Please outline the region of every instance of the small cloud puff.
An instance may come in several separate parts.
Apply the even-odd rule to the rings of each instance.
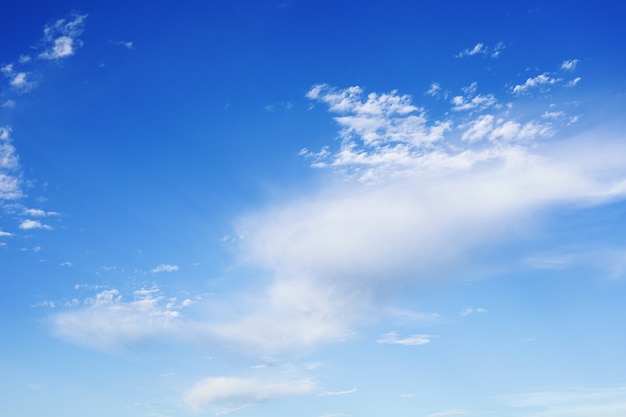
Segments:
[[[124,47],[129,50],[134,50],[134,45],[132,41],[111,41],[111,43],[115,45],[119,45]]]
[[[560,68],[563,70],[567,71],[571,71],[575,70],[577,65],[579,61],[578,59],[573,59],[571,60],[566,60],[562,63]]]
[[[19,228],[25,230],[38,229],[42,229],[51,230],[52,228],[51,226],[47,225],[35,220],[28,219],[28,220],[21,221],[23,222],[19,225]]]

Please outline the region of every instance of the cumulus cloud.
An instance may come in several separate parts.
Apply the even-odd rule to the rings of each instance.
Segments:
[[[0,230],[0,237],[5,237],[12,236],[12,234],[11,233]]]
[[[303,395],[313,392],[315,384],[307,379],[297,379],[284,377],[280,378],[266,378],[218,377],[211,377],[201,381],[187,391],[184,396],[185,402],[196,411],[200,411],[211,405],[223,403],[231,403],[242,404],[251,403],[298,395]]]
[[[398,336],[398,334],[394,332],[390,332],[381,336],[377,341],[378,343],[387,344],[393,344],[407,346],[419,346],[424,345],[430,343],[435,336],[427,334],[418,334],[409,336],[403,338]]]
[[[87,15],[75,15],[70,18],[59,19],[52,23],[45,26],[43,42],[45,46],[45,50],[38,55],[41,59],[56,60],[68,57],[73,55],[78,47],[83,44],[78,38],[83,31],[84,23]]]
[[[35,220],[29,219],[22,221],[19,226],[20,229],[28,230],[35,229],[42,229],[51,230],[52,228],[51,226],[47,225]]]

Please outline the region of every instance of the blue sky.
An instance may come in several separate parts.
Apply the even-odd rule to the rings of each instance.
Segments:
[[[244,416],[374,417],[527,416],[617,417],[626,414],[625,360],[626,233],[626,88],[623,15],[612,2],[586,2],[566,7],[538,2],[436,2],[274,1],[202,2],[5,2],[0,5],[0,216],[0,275],[3,286],[0,353],[1,414],[20,416]]]

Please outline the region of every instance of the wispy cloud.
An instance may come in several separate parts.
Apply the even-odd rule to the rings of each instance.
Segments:
[[[398,334],[394,332],[390,332],[381,336],[377,341],[377,343],[388,344],[393,344],[407,346],[419,346],[427,344],[431,342],[433,338],[438,337],[434,335],[424,334],[418,334],[409,336],[403,338],[398,336]]]
[[[225,403],[245,404],[292,396],[309,394],[315,390],[315,384],[307,379],[296,379],[284,377],[280,378],[258,378],[252,377],[248,378],[236,377],[210,377],[199,382],[184,394],[185,402],[196,411],[200,411],[211,405]]]
[[[318,395],[321,396],[337,396],[351,394],[356,392],[357,391],[356,387],[348,390],[336,391],[326,391],[323,393]]]
[[[460,317],[465,317],[472,314],[477,313],[485,313],[489,310],[487,310],[483,308],[474,308],[471,307],[467,308],[460,313]]]
[[[122,46],[129,50],[134,50],[134,43],[131,41],[111,41],[112,44]]]
[[[553,416],[574,417],[593,417],[597,416],[614,417],[622,417],[626,411],[626,386],[614,386],[612,387],[599,387],[595,388],[581,387],[557,390],[550,390],[531,392],[503,397],[502,400],[512,407],[511,411],[517,415],[536,417],[549,417]],[[518,409],[521,413],[517,414]]]
[[[579,61],[578,59],[574,59],[570,60],[565,60],[561,65],[561,69],[565,70],[566,71],[571,71],[575,70]]]
[[[478,55],[489,56],[492,58],[498,58],[503,50],[506,48],[505,44],[502,42],[497,43],[493,48],[491,48],[484,44],[479,42],[473,46],[475,47],[465,49],[454,56],[460,58]]]

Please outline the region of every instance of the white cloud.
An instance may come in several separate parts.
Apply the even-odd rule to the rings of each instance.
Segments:
[[[27,215],[35,217],[36,217],[56,216],[60,214],[57,212],[51,212],[53,211],[47,212],[46,211],[39,209],[25,209],[24,212]]]
[[[306,96],[326,104],[337,121],[341,142],[336,151],[328,147],[316,155],[303,151],[320,165],[338,169],[336,180],[243,215],[235,221],[238,260],[252,271],[261,271],[250,287],[236,289],[238,293],[202,301],[202,315],[166,320],[168,310],[165,301],[150,304],[151,309],[139,309],[135,303],[113,297],[107,304],[92,304],[55,318],[56,333],[67,339],[94,346],[123,344],[164,333],[205,340],[255,355],[301,354],[328,343],[347,339],[356,327],[386,313],[385,301],[400,291],[429,282],[451,280],[474,265],[469,255],[474,249],[488,247],[519,238],[543,214],[565,206],[601,204],[626,197],[626,144],[621,133],[595,131],[571,137],[537,143],[543,125],[535,120],[520,122],[494,115],[487,121],[476,115],[474,121],[483,120],[484,126],[461,142],[456,126],[475,126],[461,115],[463,124],[452,120],[429,122],[425,111],[412,103],[410,97],[397,92],[365,94],[360,87],[340,89],[318,84]],[[428,344],[434,336],[421,334],[403,337],[391,332],[381,337],[379,342],[411,345]],[[480,136],[490,140],[478,143]]]
[[[9,127],[0,127],[0,174],[4,173],[7,174],[16,171],[19,167],[19,161],[16,150],[12,143],[10,136],[11,128]]]
[[[77,37],[82,33],[85,19],[88,15],[76,15],[69,19],[59,19],[44,28],[44,37],[43,41],[46,46],[44,51],[39,54],[39,58],[54,60],[72,56],[76,50],[82,43]]]
[[[460,317],[464,317],[475,313],[486,313],[487,311],[486,309],[482,308],[473,308],[469,307],[471,308],[467,308],[460,313]]]
[[[419,346],[424,345],[430,343],[432,338],[437,337],[437,336],[426,334],[419,334],[413,335],[403,338],[398,337],[397,333],[393,332],[389,332],[381,336],[377,341],[378,343],[387,344],[394,344],[406,346]]]
[[[131,300],[126,301],[117,289],[102,290],[94,297],[85,299],[82,308],[62,312],[50,317],[50,324],[53,333],[57,336],[74,343],[102,350],[109,350],[148,338],[177,334],[176,324],[181,316],[180,310],[184,307],[175,303],[175,299],[169,299],[161,295],[157,286],[149,289],[141,289],[134,292]]]
[[[459,58],[467,56],[471,56],[479,54],[487,54],[488,50],[488,48],[482,43],[477,43],[474,47],[470,49],[468,48],[460,52],[455,57]]]
[[[11,80],[10,83],[13,87],[19,88],[24,87],[27,85],[26,75],[28,75],[24,72],[21,72],[14,75]]]
[[[134,45],[132,41],[111,41],[111,43],[115,45],[119,45],[124,47],[129,50],[134,50]]]
[[[430,87],[429,90],[427,90],[425,94],[432,96],[436,96],[441,92],[441,88],[440,84],[432,82]]]
[[[458,58],[462,58],[468,56],[482,55],[486,56],[488,55],[492,58],[498,58],[503,50],[507,47],[503,42],[499,42],[492,48],[491,48],[484,44],[479,42],[472,49],[468,48],[458,53],[455,57]]]
[[[152,273],[169,272],[175,272],[179,270],[179,266],[178,265],[166,264],[162,264],[157,266],[151,270]]]
[[[536,77],[526,79],[525,84],[521,84],[515,85],[512,89],[513,94],[521,94],[526,92],[531,89],[539,87],[545,87],[554,85],[562,80],[551,77],[545,73],[537,75]]]
[[[456,111],[477,110],[483,110],[487,108],[495,106],[497,104],[497,100],[493,94],[482,95],[477,93],[477,83],[475,82],[469,86],[462,89],[466,96],[461,95],[453,97],[451,101],[453,105],[452,110]]]
[[[566,71],[571,71],[575,70],[579,60],[575,59],[571,59],[573,60],[565,60],[561,65],[561,69],[565,70]]]
[[[565,86],[566,87],[573,87],[577,85],[582,79],[581,77],[577,77],[572,80],[566,83]]]
[[[7,232],[0,230],[0,237],[5,237],[12,236],[12,233]]]
[[[200,411],[211,405],[222,403],[251,403],[286,397],[309,394],[315,389],[314,383],[308,379],[278,378],[253,378],[231,377],[210,377],[199,382],[185,393],[185,402],[195,410]]]
[[[33,229],[42,229],[51,230],[52,228],[51,226],[47,225],[35,220],[29,219],[22,221],[19,226],[20,229],[28,230]]]

